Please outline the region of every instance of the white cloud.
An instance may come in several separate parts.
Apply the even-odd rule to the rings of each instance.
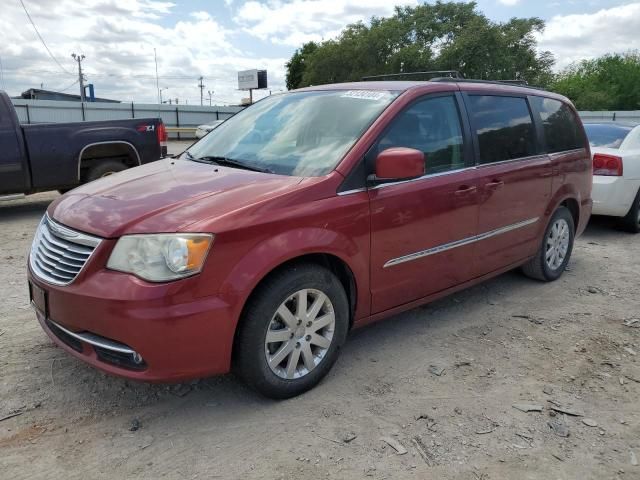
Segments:
[[[198,11],[190,13],[190,16],[198,20],[203,21],[209,20],[211,17],[209,13],[205,11]]]
[[[244,27],[244,31],[262,40],[269,40],[277,44],[299,47],[302,41],[329,39],[338,34],[342,28],[348,24],[361,20],[368,20],[372,16],[388,16],[392,14],[395,5],[417,5],[419,0],[406,0],[394,2],[387,0],[369,0],[365,2],[350,0],[335,0],[330,2],[325,0],[294,0],[286,2],[281,0],[272,0],[265,3],[252,0],[244,3],[236,12],[235,21]]]
[[[162,93],[164,98],[180,98],[182,102],[199,103],[198,76],[204,75],[205,90],[215,91],[214,101],[237,102],[245,93],[236,91],[237,71],[258,66],[268,68],[270,84],[274,89],[284,88],[284,66],[286,58],[260,58],[237,47],[237,30],[223,26],[214,17],[215,11],[180,12],[173,3],[148,0],[101,0],[89,4],[82,0],[24,0],[31,15],[52,52],[70,74],[65,74],[48,55],[34,32],[18,2],[3,3],[0,25],[4,40],[0,43],[0,55],[4,69],[4,85],[13,96],[31,87],[39,87],[42,82],[47,89],[60,90],[69,86],[68,93],[78,93],[78,85],[71,85],[76,79],[77,66],[70,57],[71,52],[81,53],[87,56],[82,65],[89,82],[95,85],[96,95],[125,101],[152,102],[157,100],[155,77],[154,47],[157,51],[160,87],[170,87]],[[161,19],[179,13],[182,19],[167,26]]]
[[[499,3],[508,6],[514,6],[518,4],[522,0],[498,0]]]
[[[547,22],[547,26],[544,32],[538,35],[540,49],[553,51],[557,61],[556,68],[561,69],[572,63],[586,58],[590,59],[609,53],[621,53],[635,49],[640,49],[640,1],[625,5],[602,10],[588,14],[561,15],[555,16]]]

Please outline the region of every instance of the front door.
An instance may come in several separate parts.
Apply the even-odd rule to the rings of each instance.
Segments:
[[[425,152],[426,176],[413,180],[379,185],[369,189],[371,212],[371,273],[372,313],[377,313],[421,298],[468,280],[472,274],[474,246],[471,240],[477,232],[478,202],[476,176],[469,153],[468,135],[464,134],[460,106],[454,94],[427,96],[415,102],[397,116],[368,154],[368,159],[373,159],[380,151],[393,147],[409,147]],[[369,160],[370,170],[374,162]]]
[[[544,220],[544,213],[550,200],[552,167],[548,155],[542,153],[526,97],[486,95],[468,95],[466,99],[473,132],[476,138],[478,162],[479,213],[478,232],[479,236],[475,259],[474,276],[480,276],[506,267],[529,257],[539,248],[541,224]]]

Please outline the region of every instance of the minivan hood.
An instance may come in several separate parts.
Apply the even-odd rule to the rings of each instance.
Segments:
[[[175,159],[166,159],[115,174],[77,188],[59,198],[51,204],[48,210],[49,215],[57,221],[74,229],[106,238],[118,237],[126,233],[152,233],[173,232],[186,229],[188,225],[209,218],[213,218],[264,200],[282,195],[301,182],[303,178],[269,174]]]

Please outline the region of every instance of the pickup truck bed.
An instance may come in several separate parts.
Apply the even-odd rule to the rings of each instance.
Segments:
[[[21,125],[10,99],[5,93],[0,91],[0,195],[15,193],[32,193],[49,190],[66,190],[108,174],[157,160],[166,155],[166,131],[161,119],[155,118],[66,123]]]

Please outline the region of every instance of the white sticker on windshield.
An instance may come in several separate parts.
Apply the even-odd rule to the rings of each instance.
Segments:
[[[352,91],[347,91],[342,94],[341,97],[346,98],[353,98],[367,100],[379,100],[383,98],[387,95],[387,92],[380,91],[362,90],[350,90]]]

